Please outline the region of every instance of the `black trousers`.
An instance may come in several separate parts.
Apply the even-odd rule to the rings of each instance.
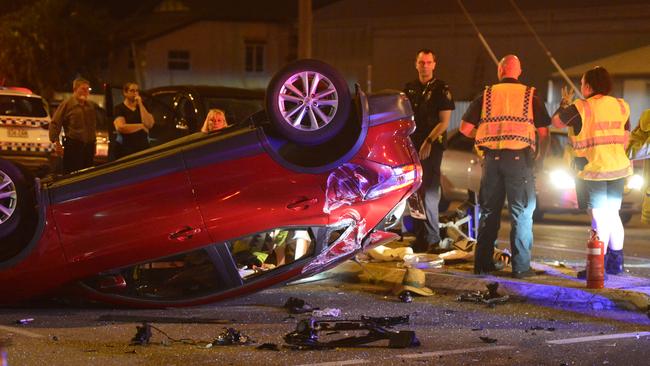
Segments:
[[[426,216],[426,220],[414,220],[414,226],[416,237],[413,249],[417,252],[425,252],[430,249],[432,244],[439,243],[441,239],[439,231],[439,209],[441,182],[441,164],[444,150],[440,144],[433,144],[430,155],[428,158],[421,161],[423,172],[422,184],[418,193],[421,195],[424,205]]]
[[[84,143],[80,141],[68,138],[64,138],[63,148],[64,146],[63,167],[64,173],[67,174],[72,172],[90,167],[94,165],[94,158],[96,146],[96,142],[88,143]]]

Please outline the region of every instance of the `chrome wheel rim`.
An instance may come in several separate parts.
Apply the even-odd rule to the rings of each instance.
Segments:
[[[17,203],[17,194],[15,184],[7,174],[0,169],[0,225],[4,223],[10,219],[14,213],[16,209]]]
[[[278,103],[281,115],[284,121],[295,129],[302,131],[313,131],[321,129],[326,126],[333,120],[339,105],[339,98],[335,87],[330,79],[320,73],[308,71],[304,71],[290,76],[281,87],[278,99]]]

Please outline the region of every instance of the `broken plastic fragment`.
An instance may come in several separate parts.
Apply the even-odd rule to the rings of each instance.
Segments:
[[[143,323],[142,326],[136,326],[137,331],[135,336],[131,340],[131,345],[146,345],[149,343],[152,336],[151,326],[147,323]]]
[[[341,310],[337,308],[326,308],[322,310],[314,310],[311,314],[315,317],[339,317],[341,314]]]

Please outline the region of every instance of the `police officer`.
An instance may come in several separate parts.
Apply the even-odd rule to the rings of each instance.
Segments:
[[[440,199],[440,166],[446,142],[446,132],[452,111],[455,106],[450,90],[444,81],[437,79],[434,75],[436,63],[436,57],[431,49],[421,49],[416,54],[415,66],[418,73],[418,78],[406,84],[404,91],[411,103],[416,124],[416,131],[411,137],[418,151],[423,170],[423,179],[419,194],[423,197],[426,220],[415,220],[416,239],[413,246],[416,252],[424,252],[435,249],[440,241],[438,215],[439,217],[438,207]]]
[[[466,137],[475,138],[476,147],[483,151],[484,157],[479,195],[480,210],[481,214],[475,255],[474,272],[478,274],[484,274],[498,270],[493,261],[494,246],[498,235],[501,213],[506,196],[508,200],[511,222],[512,275],[516,278],[530,277],[536,274],[530,267],[530,253],[533,241],[532,218],[536,205],[534,174],[535,158],[541,162],[548,146],[548,129],[550,118],[534,88],[519,83],[518,79],[521,73],[520,60],[514,55],[507,55],[498,63],[498,75],[499,83],[486,87],[483,93],[472,102],[462,118],[460,130]],[[540,136],[536,144],[536,134]]]

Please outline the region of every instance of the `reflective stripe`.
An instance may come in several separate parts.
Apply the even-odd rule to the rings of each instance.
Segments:
[[[601,130],[613,129],[617,129],[621,128],[622,122],[618,121],[603,121],[599,122],[595,122],[594,125],[596,129]]]
[[[625,115],[627,112],[626,106],[625,105],[621,98],[616,98],[617,101],[621,110],[621,114]]]
[[[18,151],[41,152],[49,152],[53,150],[52,144],[48,142],[49,143],[28,143],[8,142],[0,141],[0,150],[5,151]]]
[[[601,172],[589,171],[585,171],[581,172],[580,177],[587,180],[608,180],[617,179],[629,176],[633,174],[633,170],[631,166],[627,166],[629,167],[614,171]]]
[[[574,150],[580,150],[602,145],[619,144],[625,144],[625,136],[593,136],[595,137],[588,138],[575,142],[573,146]]]
[[[44,126],[50,123],[49,118],[44,118],[22,117],[16,117],[0,116],[0,125],[17,126],[21,126],[40,127]]]
[[[602,255],[602,248],[587,248],[587,254],[589,255],[593,255],[598,256]]]

